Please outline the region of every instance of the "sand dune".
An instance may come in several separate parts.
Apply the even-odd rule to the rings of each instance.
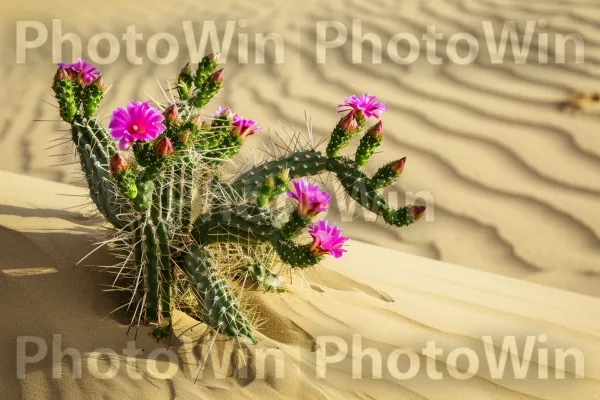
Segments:
[[[414,256],[352,240],[349,250],[353,256],[342,261],[332,259],[305,277],[293,276],[287,293],[253,295],[260,316],[268,321],[259,328],[259,344],[243,357],[235,352],[239,343],[218,339],[199,381],[193,382],[210,346],[203,327],[181,314],[175,315],[175,328],[182,337],[168,341],[174,359],[152,358],[153,351],[164,351],[167,343],[156,343],[145,328],[127,333],[127,321],[122,312],[110,313],[127,300],[117,294],[100,292],[109,279],[95,268],[74,265],[104,233],[87,216],[87,209],[79,207],[85,189],[2,172],[0,178],[8,192],[0,193],[0,240],[4,246],[0,258],[0,280],[3,290],[3,325],[0,347],[6,361],[0,364],[0,389],[6,399],[138,399],[142,397],[172,399],[222,398],[385,399],[598,399],[600,391],[600,343],[597,299]],[[585,357],[580,370],[576,363],[557,364],[553,351],[547,361],[538,353],[531,353],[529,379],[515,379],[510,371],[500,379],[488,370],[487,352],[482,337],[491,334],[495,348],[487,348],[501,358],[501,339],[506,334],[516,336],[521,344],[527,336],[546,335],[548,349],[580,349]],[[29,341],[26,354],[32,357],[39,349],[32,336],[48,345],[47,356],[19,367],[17,337]],[[470,349],[481,364],[466,381],[453,378],[470,368],[463,357],[454,360],[448,357],[454,349]],[[330,335],[349,348],[347,356],[318,370],[318,360],[336,353],[337,344],[326,344]],[[382,359],[381,379],[372,378],[374,362],[357,349],[376,348]],[[104,265],[114,262],[105,249],[100,249],[86,263]],[[436,360],[422,349],[432,340],[442,352]],[[408,353],[396,360],[400,373],[389,367],[386,360],[396,351]],[[440,380],[429,378],[427,362],[443,374]],[[132,341],[139,354],[124,353]],[[540,368],[548,371],[550,379],[539,379]],[[81,376],[73,379],[78,370],[74,365],[81,365]],[[74,350],[78,353],[75,364],[71,358]],[[415,376],[400,375],[412,369]],[[70,347],[70,355],[59,358]],[[375,262],[377,269],[364,267]],[[564,372],[565,379],[554,377]]]

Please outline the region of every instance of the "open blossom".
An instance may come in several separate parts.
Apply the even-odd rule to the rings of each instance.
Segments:
[[[218,107],[214,114],[212,115],[216,118],[223,117],[231,117],[233,114],[230,109],[231,108],[227,107],[218,106]]]
[[[353,95],[345,98],[345,104],[338,104],[339,112],[349,111],[349,115],[353,116],[358,113],[362,114],[365,118],[373,118],[371,117],[379,118],[381,113],[387,110],[385,103],[376,101],[376,97],[368,94],[364,94],[360,96]]]
[[[59,63],[58,66],[65,69],[81,75],[84,83],[88,84],[95,80],[100,76],[100,72],[95,66],[88,62],[82,59],[78,59],[75,63],[70,64],[62,62]]]
[[[232,129],[234,133],[242,138],[242,139],[257,132],[260,132],[260,128],[257,123],[253,120],[244,118],[239,116],[236,113],[233,117]]]
[[[300,215],[312,217],[321,212],[327,211],[329,202],[331,197],[329,193],[320,189],[318,185],[314,184],[310,184],[306,178],[302,178],[299,180],[292,180],[295,190],[295,194],[292,190],[287,192],[287,196],[296,199],[298,202],[298,212]]]
[[[119,107],[113,111],[113,116],[109,124],[110,133],[113,138],[119,141],[119,146],[121,150],[128,150],[133,142],[138,141],[150,142],[166,129],[164,122],[164,116],[148,102],[138,102],[132,101],[128,103],[127,108]]]
[[[340,258],[345,251],[342,247],[348,238],[341,235],[341,231],[335,224],[325,220],[321,220],[308,226],[308,231],[313,239],[310,249],[311,253],[317,256],[321,256],[326,254],[330,254],[335,258]]]

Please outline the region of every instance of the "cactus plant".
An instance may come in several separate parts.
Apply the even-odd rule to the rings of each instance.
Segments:
[[[255,332],[238,293],[246,286],[234,283],[241,276],[248,277],[267,290],[282,291],[283,282],[265,261],[253,256],[264,250],[292,269],[314,268],[327,254],[339,258],[345,251],[342,247],[347,240],[335,224],[315,218],[327,208],[331,196],[305,178],[327,173],[334,176],[348,195],[363,207],[382,217],[385,222],[396,227],[406,226],[420,219],[425,210],[424,206],[411,205],[399,208],[390,206],[381,194],[382,189],[394,183],[404,168],[405,158],[384,165],[371,178],[361,169],[382,141],[383,126],[381,120],[369,128],[364,127],[369,119],[376,119],[387,109],[371,95],[353,96],[337,107],[344,114],[334,128],[325,152],[309,146],[252,166],[229,179],[223,172],[225,163],[237,154],[248,136],[260,131],[258,124],[221,107],[208,119],[199,113],[222,87],[223,71],[217,69],[218,55],[212,54],[203,58],[194,72],[187,64],[180,72],[174,89],[179,96],[166,104],[133,101],[115,110],[107,130],[95,116],[105,92],[100,71],[82,59],[73,64],[60,63],[52,85],[62,119],[71,125],[71,134],[92,199],[98,210],[117,231],[114,243],[124,243],[119,249],[125,257],[120,269],[131,268],[133,296],[128,306],[134,311],[132,320],[157,325],[155,333],[159,338],[171,331],[171,314],[182,296],[191,296],[197,304],[195,315],[220,334],[255,341]],[[221,246],[230,244],[249,250],[236,266],[220,261]],[[353,159],[339,154],[361,131],[366,131]],[[285,193],[297,205],[291,210],[279,211],[271,206]]]

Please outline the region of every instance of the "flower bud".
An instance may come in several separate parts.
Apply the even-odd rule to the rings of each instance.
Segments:
[[[383,126],[382,121],[379,121],[379,122],[368,130],[368,134],[378,139],[382,137],[383,133]]]
[[[171,123],[175,123],[178,119],[178,113],[176,104],[171,104],[164,110],[163,115],[168,122]]]
[[[192,75],[192,71],[189,63],[190,62],[186,63],[180,72],[180,77],[184,78],[185,81],[188,81]]]
[[[211,73],[210,80],[211,80],[218,84],[222,83],[223,79],[223,69],[222,69],[215,71],[212,75]]]
[[[180,133],[178,137],[182,144],[186,145],[188,143],[190,136],[190,131],[186,129],[186,130]]]
[[[282,181],[287,181],[289,180],[290,170],[289,168],[285,168],[281,170],[280,170],[276,176],[276,178],[280,179]]]
[[[418,221],[424,214],[426,210],[426,206],[419,205],[411,206],[411,207],[409,211],[410,216],[415,220],[413,221]]]
[[[173,152],[173,146],[171,142],[167,137],[164,137],[158,141],[154,148],[154,152],[158,155],[164,157],[168,156],[169,155]]]
[[[57,81],[71,78],[69,73],[68,70],[62,67],[59,67],[56,72],[55,77],[54,75],[54,80]]]
[[[356,120],[352,115],[349,114],[343,117],[342,117],[338,123],[338,126],[342,128],[346,131],[351,132],[357,129],[358,125],[357,121]]]
[[[399,174],[402,172],[406,162],[406,157],[404,157],[390,164],[391,168],[395,173]]]
[[[220,53],[211,53],[206,56],[207,60],[208,59],[214,63],[217,64],[220,58]]]
[[[122,153],[116,152],[112,157],[110,161],[110,171],[113,173],[119,173],[124,171],[128,169],[129,168],[129,164],[125,157],[121,154]]]

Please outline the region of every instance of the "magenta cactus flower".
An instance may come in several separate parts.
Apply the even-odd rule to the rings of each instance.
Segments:
[[[217,109],[213,115],[216,118],[227,116],[227,117],[231,117],[233,114],[229,107],[225,107],[220,106],[219,105]]]
[[[320,189],[318,185],[314,184],[310,184],[306,178],[302,178],[298,180],[292,180],[292,183],[295,189],[295,192],[291,191],[286,192],[288,197],[296,199],[298,202],[298,208],[297,210],[300,215],[312,217],[321,212],[327,211],[329,202],[331,198],[330,194]]]
[[[345,104],[338,104],[339,113],[349,111],[349,115],[353,116],[357,113],[367,118],[379,118],[382,112],[387,110],[385,103],[376,101],[376,97],[368,94],[364,94],[360,96],[353,95],[345,98]]]
[[[167,128],[163,123],[165,117],[155,108],[148,102],[141,102],[129,101],[127,108],[119,107],[113,111],[113,116],[109,124],[110,133],[113,138],[119,141],[119,148],[122,150],[128,150],[133,142],[138,141],[142,141],[149,142],[153,140]]]
[[[58,66],[65,69],[73,72],[77,74],[81,74],[82,79],[85,84],[89,84],[95,80],[100,76],[100,71],[93,65],[87,61],[80,58],[74,63],[70,64],[62,62],[59,63]]]
[[[242,138],[242,139],[255,133],[260,132],[260,128],[257,123],[253,120],[242,117],[235,114],[233,116],[233,133]]]
[[[321,220],[308,226],[308,231],[313,239],[310,249],[311,253],[316,256],[321,256],[326,254],[330,254],[335,258],[340,258],[345,251],[342,247],[348,238],[341,235],[341,230],[333,223],[325,220]]]

